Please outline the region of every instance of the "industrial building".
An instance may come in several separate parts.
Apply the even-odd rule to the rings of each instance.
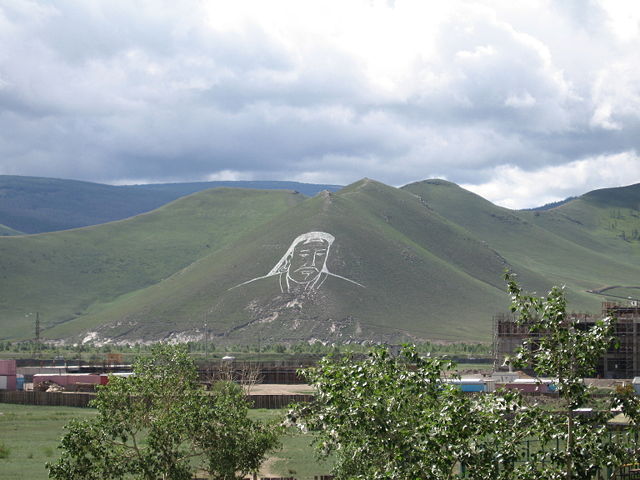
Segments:
[[[567,323],[573,324],[575,328],[589,328],[599,319],[608,316],[616,318],[615,328],[615,335],[619,344],[617,348],[613,345],[603,357],[598,360],[596,375],[603,378],[624,378],[629,379],[640,375],[640,305],[636,302],[630,302],[626,305],[615,302],[603,302],[601,316],[579,313],[572,313],[568,315]],[[509,314],[500,314],[493,317],[493,341],[494,369],[504,368],[506,357],[514,354],[517,349],[526,338],[534,338],[544,335],[543,331],[531,335],[527,324],[517,324],[513,315]]]

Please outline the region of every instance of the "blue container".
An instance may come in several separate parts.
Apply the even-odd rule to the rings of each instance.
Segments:
[[[460,385],[463,392],[483,392],[485,391],[485,387],[483,383],[463,383]]]
[[[456,379],[454,380],[449,380],[448,383],[458,386],[463,392],[485,392],[487,389],[484,381],[480,379]]]

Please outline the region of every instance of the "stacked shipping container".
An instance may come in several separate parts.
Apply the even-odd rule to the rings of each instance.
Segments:
[[[16,378],[16,360],[6,360],[0,359],[0,390],[16,390],[16,386],[17,382]]]
[[[64,373],[60,374],[57,373],[53,374],[35,374],[33,377],[33,383],[35,388],[39,383],[46,382],[54,383],[60,386],[65,387],[77,384],[101,384],[103,385],[107,383],[108,379],[107,375],[93,374],[74,374]]]

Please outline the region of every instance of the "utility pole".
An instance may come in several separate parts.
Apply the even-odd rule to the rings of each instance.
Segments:
[[[36,358],[40,358],[40,344],[41,340],[40,339],[40,325],[39,312],[36,312],[35,327],[35,337],[34,354]]]
[[[206,310],[203,316],[204,316],[204,333],[205,353],[205,360],[208,360],[208,331],[207,318],[207,314]]]

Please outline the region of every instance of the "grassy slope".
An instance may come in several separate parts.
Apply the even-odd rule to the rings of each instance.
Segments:
[[[470,232],[502,255],[516,272],[520,273],[526,286],[542,293],[553,284],[567,284],[571,307],[580,310],[598,311],[601,299],[585,291],[604,285],[624,284],[640,277],[640,266],[637,245],[630,244],[613,235],[607,235],[597,227],[596,217],[603,214],[586,205],[584,200],[575,200],[555,209],[543,212],[519,212],[498,207],[485,200],[450,183],[441,181],[428,181],[410,185],[403,188],[420,195],[430,206]],[[606,202],[606,196],[599,199]]]
[[[178,197],[170,192],[138,190],[126,187],[120,187],[80,181],[45,178],[0,175],[0,223],[29,234],[68,229],[112,221],[125,218],[157,208]]]
[[[264,189],[294,190],[307,196],[314,196],[322,190],[328,190],[334,192],[342,188],[341,186],[329,184],[314,184],[286,181],[212,181],[208,182],[178,183],[151,184],[131,185],[132,188],[157,191],[162,192],[170,192],[181,196],[212,188],[224,187],[233,188]]]
[[[504,263],[499,256],[458,227],[426,208],[415,195],[371,181],[362,181],[333,195],[319,196],[308,200],[249,233],[236,243],[200,260],[162,282],[117,300],[109,308],[78,319],[49,333],[63,335],[75,329],[90,329],[109,322],[121,322],[111,333],[146,337],[163,332],[200,328],[207,318],[213,334],[229,336],[238,340],[294,340],[314,336],[322,338],[331,337],[332,322],[344,330],[342,341],[356,335],[357,328],[370,331],[373,339],[410,332],[423,338],[460,339],[488,339],[490,330],[490,319],[498,304],[505,303],[500,278]],[[230,287],[267,273],[298,234],[313,230],[332,232],[336,237],[329,263],[330,270],[366,285],[365,290],[346,284],[333,290],[327,281],[323,287],[323,295],[303,313],[272,304],[279,313],[278,322],[268,322],[270,310],[252,317],[249,311],[253,303],[266,304],[279,293],[272,286],[256,284],[228,291]],[[252,327],[235,331],[234,328],[253,321]],[[295,319],[303,323],[297,330]]]
[[[599,275],[597,279],[588,289],[601,290],[613,299],[620,297],[639,298],[640,276],[628,273],[629,267],[636,271],[640,264],[640,183],[626,187],[597,190],[586,194],[563,205],[548,211],[537,214],[527,213],[531,221],[555,234],[591,250],[597,254],[605,254],[610,260],[604,271],[605,275]]]
[[[0,238],[0,338],[31,337],[32,320],[25,320],[25,313],[39,311],[45,328],[82,314],[87,309],[98,309],[102,303],[160,281],[197,260],[233,242],[247,231],[301,201],[301,195],[283,191],[269,191],[214,189],[180,199],[153,212],[125,220],[88,228],[36,235]]]
[[[7,236],[20,235],[24,233],[14,229],[13,229],[4,225],[0,224],[0,236]]]
[[[604,251],[609,255],[613,255],[625,262],[635,257],[640,251],[640,196],[640,184],[614,189],[604,189],[590,192],[561,206],[545,212],[541,212],[537,215],[530,212],[526,213],[533,221],[558,235],[591,249]]]
[[[40,311],[49,324],[68,319],[76,311],[78,317],[45,331],[50,338],[61,338],[90,330],[100,330],[101,335],[151,339],[181,332],[198,333],[206,321],[212,334],[221,340],[237,342],[296,341],[307,338],[397,340],[406,333],[420,338],[451,340],[489,340],[492,314],[508,308],[501,277],[505,266],[517,272],[527,288],[541,293],[554,284],[567,284],[571,309],[598,312],[601,298],[586,290],[617,285],[625,296],[640,276],[637,241],[626,241],[606,225],[611,216],[630,233],[638,226],[635,207],[622,207],[635,200],[635,191],[590,194],[546,212],[519,212],[501,208],[451,183],[436,180],[421,182],[397,189],[364,179],[334,194],[325,194],[300,202],[300,195],[252,191],[248,196],[229,189],[196,195],[150,214],[110,225],[48,235],[0,239],[0,258],[5,276],[0,284],[0,308],[4,308],[3,336],[27,335],[31,325],[11,326],[27,312]],[[366,285],[365,289],[329,278],[314,300],[302,305],[295,299],[281,294],[273,278],[230,290],[235,285],[266,274],[280,258],[296,235],[313,230],[328,231],[336,236],[328,264],[330,271]]]
[[[306,184],[293,182],[260,181],[248,182],[210,182],[115,186],[71,180],[34,177],[0,175],[0,225],[0,236],[4,233],[2,226],[7,226],[22,232],[31,234],[63,230],[104,223],[130,217],[141,213],[150,211],[178,198],[203,190],[220,187],[263,189],[296,190],[306,195],[313,195],[326,188],[333,190],[340,188],[334,185]]]

